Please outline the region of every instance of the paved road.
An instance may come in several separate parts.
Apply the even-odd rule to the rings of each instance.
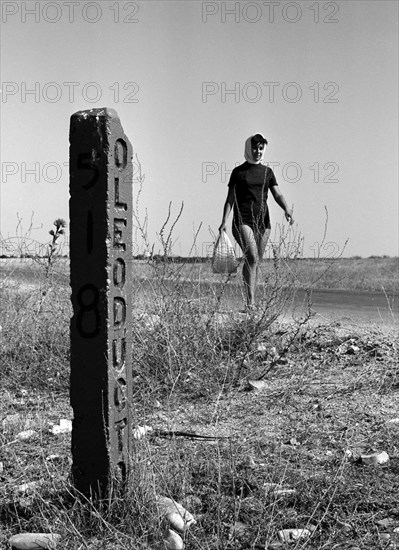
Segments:
[[[320,319],[325,318],[329,320],[340,320],[362,324],[399,325],[399,296],[387,296],[383,293],[369,292],[333,291],[312,291],[312,307]],[[297,297],[301,298],[301,292]]]
[[[383,292],[363,292],[328,290],[313,290],[311,296],[312,310],[316,312],[316,317],[321,321],[341,320],[348,323],[363,324],[375,324],[383,326],[399,326],[399,294],[386,296]],[[242,309],[244,304],[243,286],[238,284],[228,284],[223,291],[220,284],[202,282],[200,287],[188,282],[185,288],[188,297],[194,299],[202,299],[211,293],[218,295],[221,291],[223,295],[221,302],[223,310]],[[298,291],[293,308],[299,314],[300,309],[306,309],[307,303],[305,291]],[[149,281],[142,280],[143,288],[149,286]]]

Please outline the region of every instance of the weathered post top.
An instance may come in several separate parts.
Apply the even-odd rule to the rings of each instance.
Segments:
[[[117,114],[113,109],[102,108],[76,112],[71,116],[70,133],[70,260],[73,315],[71,321],[71,374],[70,397],[74,415],[72,437],[73,476],[75,487],[86,496],[106,497],[108,493],[111,478],[122,479],[126,476],[131,445],[131,420],[129,416],[131,401],[132,353],[132,284],[129,266],[132,256],[132,147],[124,132]]]

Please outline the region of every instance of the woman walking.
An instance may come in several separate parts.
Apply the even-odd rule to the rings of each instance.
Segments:
[[[247,307],[252,310],[255,306],[255,294],[258,266],[263,257],[271,230],[271,226],[267,201],[269,188],[278,205],[283,209],[287,221],[292,225],[294,221],[290,210],[283,195],[279,190],[275,176],[271,168],[262,164],[265,148],[268,142],[262,134],[258,133],[246,139],[244,154],[246,161],[232,171],[228,186],[228,195],[224,206],[222,222],[219,228],[219,232],[226,231],[226,223],[231,211],[234,207],[232,230],[233,235],[242,250],[244,258],[243,273],[244,286],[246,295]]]

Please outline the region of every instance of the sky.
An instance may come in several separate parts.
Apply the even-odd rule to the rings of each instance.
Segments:
[[[138,163],[145,177],[139,200],[140,221],[148,217],[148,237],[156,252],[160,250],[159,232],[171,209],[170,228],[183,203],[183,211],[173,230],[173,253],[208,255],[221,220],[230,171],[243,161],[245,138],[261,131],[269,141],[264,160],[274,171],[281,190],[294,213],[295,225],[289,230],[280,207],[269,197],[273,243],[284,230],[290,242],[302,237],[303,256],[398,255],[398,2],[388,0],[302,1],[167,1],[80,1],[2,1],[1,50],[1,240],[24,236],[45,243],[55,218],[69,219],[69,117],[78,110],[106,107],[115,109],[134,150],[133,196],[138,199]],[[143,244],[136,232],[136,251],[142,252]]]

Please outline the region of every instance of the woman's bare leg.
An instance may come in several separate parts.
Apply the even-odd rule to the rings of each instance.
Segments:
[[[258,233],[256,236],[258,251],[258,256],[259,260],[262,260],[264,255],[269,238],[270,237],[271,229],[264,229],[266,230],[262,233]]]
[[[247,225],[242,225],[237,228],[233,228],[233,234],[244,254],[243,277],[247,303],[247,307],[253,307],[255,304],[255,296],[256,280],[258,260],[258,245],[255,238],[253,230]]]
[[[269,238],[270,237],[271,229],[267,229],[262,233],[258,233],[255,235],[257,243],[258,254],[258,258],[257,271],[256,278],[258,281],[259,270],[261,266],[261,261],[263,258]]]

